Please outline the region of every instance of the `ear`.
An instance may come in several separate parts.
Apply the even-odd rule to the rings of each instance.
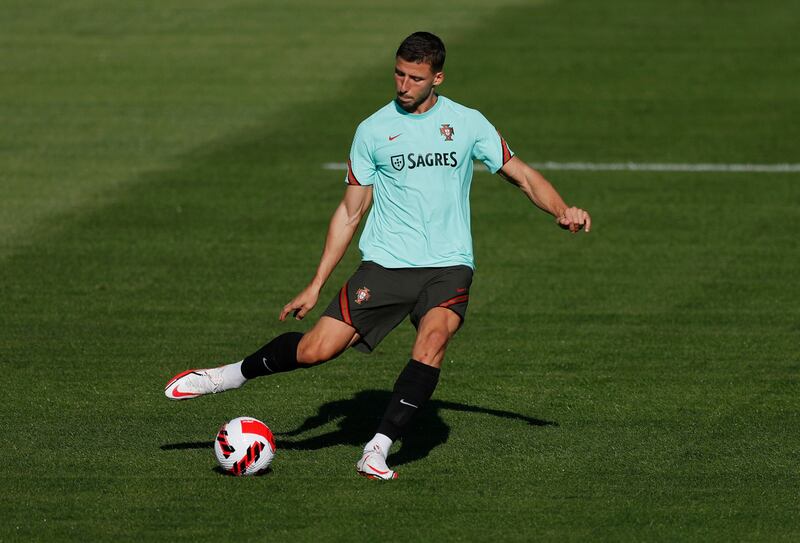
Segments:
[[[439,72],[434,75],[433,84],[433,86],[438,86],[442,84],[445,78],[445,76],[444,72]]]

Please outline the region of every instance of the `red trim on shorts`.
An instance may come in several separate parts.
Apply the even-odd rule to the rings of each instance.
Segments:
[[[352,170],[351,161],[352,160],[348,159],[347,164],[347,180],[349,185],[361,186],[361,184],[356,178]]]
[[[350,313],[348,297],[347,290],[348,292],[348,283],[345,284],[340,291],[339,298],[340,308],[342,316],[343,321],[348,325],[353,326],[351,317]]]
[[[498,135],[500,138],[503,157],[502,161],[502,165],[505,165],[512,157],[511,152],[506,142],[498,131]]]
[[[465,302],[469,299],[469,295],[465,294],[464,295],[460,295],[452,298],[438,305],[438,307],[450,308],[450,306]]]

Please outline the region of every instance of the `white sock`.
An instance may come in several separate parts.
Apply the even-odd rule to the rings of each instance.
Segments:
[[[366,444],[364,448],[364,452],[373,450],[374,445],[378,445],[379,448],[383,455],[384,460],[388,454],[393,442],[389,437],[385,435],[380,433],[376,433],[374,437]]]
[[[222,367],[222,371],[223,381],[226,388],[240,388],[247,380],[242,374],[241,368],[243,360],[235,363],[229,364]]]

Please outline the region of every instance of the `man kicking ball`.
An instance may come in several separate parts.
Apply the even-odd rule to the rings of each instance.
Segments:
[[[480,113],[436,93],[444,78],[445,46],[436,35],[419,31],[406,38],[397,50],[394,74],[397,97],[358,125],[348,159],[345,195],[331,218],[322,257],[313,280],[279,313],[281,322],[291,313],[300,320],[316,305],[321,289],[345,253],[364,215],[370,210],[359,244],[363,261],[335,297],[309,333],[289,332],[278,336],[242,361],[217,368],[183,371],[168,382],[165,391],[167,398],[181,400],[237,388],[255,377],[312,367],[335,358],[349,347],[370,353],[391,330],[409,315],[417,333],[410,358],[394,384],[393,393],[374,437],[367,443],[356,466],[358,473],[368,478],[386,480],[398,478],[385,462],[393,442],[400,437],[417,410],[430,398],[436,388],[446,347],[465,319],[474,267],[470,222],[469,196],[474,160],[481,160],[488,169],[518,186],[535,205],[556,217],[557,225],[571,232],[590,231],[591,219],[585,210],[567,206],[549,182],[517,157],[489,121]]]

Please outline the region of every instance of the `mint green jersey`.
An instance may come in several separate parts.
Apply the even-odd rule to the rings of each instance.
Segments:
[[[513,155],[507,144],[488,120],[479,112],[440,96],[434,106],[423,114],[409,114],[392,101],[358,125],[351,149],[346,182],[352,185],[373,186],[373,202],[359,244],[363,260],[372,261],[388,268],[438,267],[465,265],[474,268],[469,199],[473,170],[473,158],[482,161],[493,174],[500,169]]]

